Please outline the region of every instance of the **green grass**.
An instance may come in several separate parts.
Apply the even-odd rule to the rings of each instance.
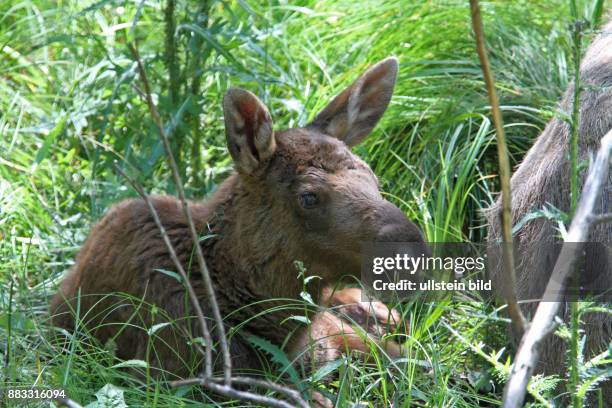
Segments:
[[[112,170],[112,162],[118,159],[150,192],[175,192],[152,121],[134,86],[139,82],[126,43],[136,39],[150,76],[162,115],[166,122],[190,197],[206,197],[232,170],[224,142],[220,100],[228,86],[242,86],[258,94],[271,109],[277,128],[303,125],[337,93],[370,64],[391,54],[400,58],[400,76],[390,109],[367,143],[355,149],[379,176],[386,197],[419,223],[430,240],[441,242],[483,241],[486,231],[481,211],[491,203],[497,190],[495,145],[486,96],[472,36],[467,1],[301,1],[287,5],[283,2],[211,2],[207,18],[200,2],[181,2],[177,8],[177,41],[173,52],[175,65],[167,63],[162,2],[7,0],[0,3],[0,345],[3,383],[66,388],[70,397],[84,404],[95,401],[95,393],[107,383],[125,389],[125,402],[131,406],[178,406],[209,400],[198,389],[170,389],[163,382],[145,381],[117,367],[111,351],[86,336],[74,338],[71,353],[63,353],[50,339],[46,303],[92,226],[111,204],[134,194]],[[379,353],[373,365],[349,357],[330,368],[339,378],[330,387],[343,407],[358,401],[372,405],[462,407],[498,406],[509,362],[502,313],[489,304],[461,299],[433,304],[416,302],[398,306],[411,326],[405,340],[411,357],[393,363]],[[531,142],[555,111],[557,100],[567,84],[571,47],[567,25],[572,21],[566,1],[529,2],[525,1],[483,2],[484,22],[501,101],[513,163],[518,163]],[[533,381],[534,403],[553,397],[553,378]],[[280,368],[272,363],[268,376],[275,379]],[[593,1],[578,2],[587,15]],[[168,94],[171,81],[179,84],[179,92]]]

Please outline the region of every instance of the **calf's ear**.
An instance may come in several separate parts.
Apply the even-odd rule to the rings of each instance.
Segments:
[[[339,94],[320,112],[309,126],[316,127],[324,133],[342,140],[349,146],[353,146],[359,143],[370,133],[382,116],[390,102],[396,80],[398,69],[398,62],[396,58],[390,57],[379,62],[370,68],[351,85]]]
[[[232,88],[227,91],[223,100],[223,106],[227,146],[238,171],[244,173],[251,173],[259,168],[271,157],[276,148],[271,116],[263,103],[252,93],[243,89]]]

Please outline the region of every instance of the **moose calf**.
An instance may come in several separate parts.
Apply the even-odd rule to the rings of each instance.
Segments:
[[[570,174],[569,153],[570,127],[568,123],[555,117],[547,125],[511,179],[513,224],[517,223],[529,213],[550,204],[566,212],[570,210]],[[581,95],[579,137],[579,162],[588,160],[589,153],[598,150],[601,138],[612,128],[612,23],[608,23],[587,50],[581,65],[580,79],[583,90]],[[515,250],[519,258],[516,288],[518,298],[524,300],[541,298],[554,266],[556,254],[551,251],[551,243],[560,241],[556,221],[540,218],[536,218],[525,223],[514,235]],[[612,320],[609,315],[589,313],[583,316],[587,339],[586,350],[588,358],[608,349],[612,336]],[[587,275],[580,277],[583,282],[597,282],[597,288],[612,289],[612,262],[604,250],[590,254],[585,270]],[[567,356],[565,342],[552,335],[543,347],[539,369],[549,374],[562,374]],[[501,198],[488,210],[489,232],[489,242],[499,241],[502,234],[500,220]],[[595,225],[588,241],[602,243],[609,246],[612,241],[612,223]],[[597,213],[607,213],[612,211],[612,172],[601,195]],[[561,103],[562,110],[568,114],[572,111],[574,88],[573,83],[567,89]],[[612,385],[610,380],[603,385],[605,406],[612,406]],[[499,289],[505,282],[501,268],[494,271],[493,280]],[[535,304],[524,309],[533,314]],[[567,319],[567,307],[562,316]]]
[[[293,319],[286,319],[294,310],[269,311],[272,299],[298,298],[304,284],[297,278],[296,260],[302,261],[308,274],[321,276],[322,287],[331,286],[345,276],[360,275],[362,241],[401,241],[425,244],[420,230],[395,206],[383,198],[373,171],[349,149],[367,136],[382,116],[391,98],[398,69],[397,59],[389,58],[373,66],[340,94],[305,127],[275,132],[270,114],[258,98],[246,90],[228,89],[223,101],[227,145],[236,170],[207,201],[189,203],[197,231],[206,238],[199,242],[206,259],[221,312],[228,327],[241,327],[229,342],[234,369],[243,370],[262,367],[248,340],[248,336],[255,335],[279,345],[293,332],[289,348],[295,355],[306,346],[315,343],[314,364],[318,365],[336,357],[346,349],[367,352],[368,348],[352,328],[331,312],[323,311],[313,317],[311,329],[299,328]],[[111,340],[115,343],[117,356],[123,359],[146,359],[147,327],[166,321],[184,321],[191,315],[183,284],[165,272],[175,270],[169,254],[145,202],[139,199],[130,199],[114,206],[94,228],[77,257],[75,265],[66,275],[50,305],[54,324],[67,330],[86,329],[103,344]],[[206,316],[211,316],[211,309],[196,263],[191,264],[193,243],[179,202],[174,197],[156,196],[151,198],[180,260],[190,272],[190,279]],[[158,325],[154,350],[149,359],[152,366],[178,377],[197,374],[197,355],[182,332]],[[374,309],[361,301],[360,290],[346,289],[335,293],[315,291],[313,298],[330,305],[346,304],[348,313],[377,339],[385,332],[374,333],[364,315],[385,323],[399,316],[380,304]],[[156,308],[139,307],[138,299]],[[193,318],[185,325],[195,331]],[[386,349],[397,353],[397,344]]]

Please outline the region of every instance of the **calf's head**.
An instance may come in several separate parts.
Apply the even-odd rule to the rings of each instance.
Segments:
[[[351,152],[351,147],[361,142],[371,131],[382,116],[390,101],[397,76],[398,64],[396,59],[389,57],[370,68],[349,87],[334,98],[307,127],[274,132],[271,116],[265,106],[250,92],[239,89],[228,89],[223,102],[227,143],[245,193],[241,199],[251,214],[242,222],[245,226],[244,230],[260,232],[241,236],[247,240],[252,239],[254,247],[260,248],[280,234],[284,236],[288,252],[299,253],[301,259],[323,267],[326,278],[337,278],[346,274],[358,274],[360,270],[362,243],[367,242],[415,242],[425,246],[421,232],[398,208],[383,198],[379,190],[378,180],[368,165]]]

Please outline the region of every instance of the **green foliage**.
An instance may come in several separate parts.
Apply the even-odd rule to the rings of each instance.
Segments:
[[[7,0],[0,2],[0,346],[3,384],[64,386],[70,396],[84,404],[97,401],[110,392],[130,406],[172,406],[209,400],[194,388],[172,390],[165,383],[132,375],[109,351],[85,335],[72,338],[73,353],[66,353],[48,337],[47,302],[91,227],[112,203],[134,194],[111,169],[116,159],[151,192],[175,192],[152,119],[139,95],[137,73],[126,44],[135,40],[143,59],[189,195],[196,198],[207,196],[233,169],[225,147],[221,105],[222,93],[230,86],[242,86],[258,94],[270,108],[277,129],[305,125],[327,102],[370,64],[391,54],[400,58],[399,82],[389,110],[368,141],[355,149],[379,176],[384,194],[421,225],[431,241],[482,241],[486,233],[481,210],[492,202],[496,185],[495,139],[488,119],[488,105],[470,27],[469,10],[464,1],[387,0],[381,1],[220,1],[93,1]],[[411,327],[404,339],[409,357],[393,362],[378,354],[374,366],[349,357],[314,374],[313,383],[332,372],[337,379],[325,388],[338,397],[338,407],[360,402],[376,406],[393,402],[398,406],[490,406],[499,404],[508,363],[503,320],[492,305],[463,299],[433,304],[416,302],[397,306]],[[518,163],[531,142],[556,110],[556,103],[568,81],[568,62],[571,58],[570,11],[567,1],[536,2],[520,0],[483,2],[483,17],[513,162]],[[599,22],[606,7],[602,0],[576,1],[576,14]],[[581,377],[580,392],[585,393],[609,374],[597,360]],[[530,389],[538,403],[554,396],[556,378],[535,378]],[[261,349],[280,358],[282,352],[259,342]],[[266,375],[275,381],[280,373],[273,367]],[[299,313],[310,306],[294,307]]]
[[[273,363],[277,364],[281,375],[286,374],[294,385],[301,388],[304,389],[303,385],[300,387],[301,381],[297,370],[293,365],[291,360],[282,349],[265,339],[255,336],[251,336],[248,340],[253,346],[269,355]]]

